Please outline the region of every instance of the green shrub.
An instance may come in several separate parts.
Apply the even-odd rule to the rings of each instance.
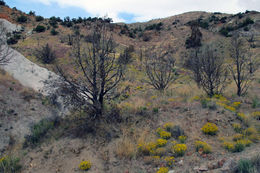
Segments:
[[[35,16],[35,11],[29,11],[28,15],[29,14],[31,16]]]
[[[50,33],[52,34],[50,35],[56,35],[60,32],[57,31],[53,28]]]
[[[7,157],[0,158],[0,172],[3,173],[15,173],[19,171],[21,171],[19,170],[23,167],[19,164],[20,160],[18,157],[10,156],[5,156]]]
[[[253,164],[258,172],[260,172],[260,154],[258,154],[254,156],[251,158],[252,165]]]
[[[6,5],[4,1],[5,0],[0,0],[0,5],[5,6]]]
[[[235,132],[240,133],[242,130],[241,124],[237,123],[233,123],[232,125]]]
[[[208,106],[208,100],[206,99],[201,99],[200,104],[201,102],[202,108],[207,108]]]
[[[40,16],[36,16],[35,18],[37,22],[45,20],[44,19],[44,17]]]
[[[163,24],[161,21],[160,23],[156,24],[149,25],[145,27],[145,30],[155,30],[160,31],[162,28]]]
[[[35,31],[39,33],[41,32],[45,32],[46,28],[45,26],[39,25],[35,28],[34,27],[34,31]]]
[[[247,159],[240,159],[238,163],[237,170],[236,172],[241,173],[255,173],[255,168],[251,161]]]
[[[49,19],[49,23],[53,28],[57,28],[58,26],[58,19],[54,16]]]
[[[23,15],[22,15],[17,18],[17,22],[21,23],[25,23],[27,21],[27,17]]]
[[[256,108],[260,107],[260,101],[258,97],[254,97],[252,101],[252,108]]]
[[[158,113],[159,112],[159,108],[158,107],[154,107],[153,109],[153,113]]]
[[[42,120],[38,123],[34,125],[33,126],[31,129],[31,135],[29,135],[25,136],[26,141],[25,139],[24,147],[31,146],[29,145],[34,146],[39,143],[42,138],[46,135],[48,131],[54,127],[54,122],[50,120],[44,119]]]
[[[15,44],[19,41],[13,37],[11,37],[7,39],[7,44],[10,45]]]
[[[241,140],[237,141],[236,141],[234,145],[234,148],[233,152],[240,152],[244,150],[245,149],[245,145],[243,141]]]
[[[178,125],[174,125],[170,130],[171,136],[177,139],[179,136],[184,136],[185,134],[184,135],[184,130],[179,126]]]

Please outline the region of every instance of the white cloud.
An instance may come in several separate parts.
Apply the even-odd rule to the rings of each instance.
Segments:
[[[148,0],[150,1],[140,0],[30,0],[33,1],[40,2],[45,4],[49,4],[54,2],[58,3],[62,7],[67,7],[72,6],[81,8],[86,10],[86,11],[94,16],[99,16],[99,17],[107,15],[112,18],[116,22],[124,21],[124,19],[120,18],[118,14],[123,12],[135,15],[134,21],[142,21],[170,16],[181,13],[191,11],[202,11],[234,13],[241,12],[247,10],[260,10],[260,0],[215,0],[214,2],[210,0]]]

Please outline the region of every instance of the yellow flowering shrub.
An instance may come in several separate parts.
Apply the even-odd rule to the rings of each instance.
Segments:
[[[254,112],[250,115],[255,119],[260,120],[260,111],[255,111],[257,112]]]
[[[166,145],[167,144],[167,140],[165,139],[157,139],[157,145],[158,147],[162,147]]]
[[[156,133],[159,135],[161,131],[162,131],[164,130],[160,127],[156,129]]]
[[[260,135],[258,134],[252,134],[248,136],[248,139],[256,143],[260,140]]]
[[[196,100],[197,101],[201,99],[200,96],[194,96],[192,99],[192,100]]]
[[[227,100],[228,99],[223,96],[219,94],[216,94],[212,97],[215,98],[221,102],[226,103],[230,102]]]
[[[233,142],[224,142],[223,144],[224,148],[228,150],[229,151],[234,151],[234,149],[235,147]]]
[[[175,159],[173,156],[166,156],[167,157],[164,157],[165,162],[166,161],[167,166],[172,167],[174,165]]]
[[[168,122],[164,124],[163,127],[165,129],[168,131],[169,131],[174,127],[174,123],[170,122]]]
[[[175,99],[173,98],[169,98],[168,101],[171,102],[175,101]]]
[[[157,149],[157,143],[155,142],[151,142],[147,143],[139,143],[138,146],[138,151],[143,154],[145,155],[154,154],[155,152],[156,147]]]
[[[217,100],[216,105],[223,107],[228,106],[226,104],[218,101]]]
[[[241,103],[242,102],[233,102],[232,105],[233,107],[238,108],[240,107]]]
[[[92,165],[90,161],[82,161],[79,165],[79,169],[82,170],[84,170],[85,171],[90,169]]]
[[[239,142],[243,144],[243,145],[247,147],[251,145],[252,143],[252,141],[248,139],[241,139],[236,142]]]
[[[186,144],[177,144],[173,146],[173,152],[178,156],[183,156],[185,153],[187,149],[187,148]]]
[[[164,139],[168,139],[171,138],[171,133],[166,131],[160,131],[159,134],[160,137]]]
[[[239,133],[239,131],[240,133],[242,129],[241,124],[237,123],[233,123],[232,126],[235,132]]]
[[[150,99],[153,100],[157,98],[157,96],[151,96]]]
[[[0,165],[5,159],[5,157],[1,157],[3,158],[0,158]]]
[[[166,167],[160,167],[158,171],[155,173],[168,173],[169,171],[170,170]]]
[[[144,88],[142,86],[138,86],[137,85],[136,90],[142,90]]]
[[[236,108],[232,106],[226,105],[225,104],[224,108],[230,111],[235,112],[236,110]]]
[[[218,127],[213,123],[207,123],[200,129],[204,132],[203,133],[211,135],[215,135],[217,133],[218,129]]]
[[[158,160],[156,159],[160,159],[160,156],[152,156],[152,158]]]
[[[237,141],[243,138],[243,135],[238,133],[239,134],[235,134],[233,137],[233,141]]]
[[[233,152],[239,152],[243,151],[246,146],[245,145],[244,141],[240,140],[239,140],[235,142]]]
[[[237,113],[237,115],[238,119],[242,121],[246,119],[246,115],[243,113]]]
[[[197,151],[201,151],[205,154],[211,153],[212,150],[210,145],[205,142],[201,141],[195,141],[196,152]]]
[[[243,131],[243,133],[245,136],[249,136],[253,134],[257,134],[257,130],[253,127],[250,127],[246,129]]]
[[[173,145],[176,145],[177,143],[177,141],[173,140],[175,141],[171,141],[172,146]]]
[[[181,143],[185,143],[185,142],[187,138],[188,137],[181,135],[183,136],[179,136],[178,138]]]

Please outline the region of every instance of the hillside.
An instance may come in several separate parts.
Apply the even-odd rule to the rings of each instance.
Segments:
[[[235,173],[238,169],[237,165],[243,161],[239,159],[248,159],[251,167],[255,173],[260,171],[260,68],[255,72],[246,94],[240,97],[236,95],[236,85],[231,76],[228,84],[221,95],[216,94],[211,97],[207,96],[202,88],[197,86],[190,71],[184,67],[184,59],[190,50],[186,48],[185,42],[191,34],[191,25],[195,21],[202,34],[202,45],[213,42],[220,42],[225,64],[231,61],[229,49],[232,34],[238,30],[245,40],[253,40],[250,52],[257,68],[260,61],[260,13],[255,11],[246,11],[245,13],[233,14],[198,12],[190,12],[161,19],[155,19],[147,22],[127,24],[121,23],[110,23],[109,19],[91,18],[66,19],[62,20],[55,17],[48,19],[42,18],[33,13],[27,14],[15,9],[11,9],[7,6],[0,5],[0,18],[22,27],[20,30],[9,34],[8,45],[32,62],[19,63],[22,56],[15,56],[16,60],[9,69],[10,74],[3,70],[0,71],[0,172],[9,173],[9,172],[62,173],[85,172],[78,165],[84,161],[91,161],[91,168],[86,172],[95,173],[157,173],[212,172]],[[132,50],[131,59],[126,66],[124,77],[115,89],[108,93],[115,96],[105,100],[104,116],[96,122],[90,119],[92,112],[83,110],[73,109],[65,116],[60,116],[61,109],[55,97],[49,97],[37,90],[36,83],[41,89],[43,84],[39,79],[51,79],[47,74],[48,70],[59,75],[56,65],[62,66],[69,75],[81,80],[79,69],[74,63],[73,56],[75,34],[78,30],[83,45],[87,46],[92,42],[89,37],[96,20],[108,22],[109,30],[118,46],[115,50],[116,59],[127,47]],[[157,52],[169,49],[172,51],[175,59],[174,73],[177,79],[162,92],[156,90],[146,82],[145,63],[143,58],[146,50]],[[47,44],[54,50],[57,57],[54,63],[45,63],[36,58],[36,51]],[[22,78],[21,74],[33,73],[32,77]],[[205,123],[211,127],[204,129]],[[16,76],[11,70],[16,69]],[[19,68],[21,72],[19,77]]]

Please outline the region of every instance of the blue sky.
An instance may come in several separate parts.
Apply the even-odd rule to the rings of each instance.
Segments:
[[[153,0],[146,1],[134,0],[4,0],[10,7],[15,7],[18,9],[28,13],[30,11],[35,11],[37,15],[41,15],[45,17],[58,16],[62,18],[67,16],[74,17],[100,17],[107,16],[113,18],[113,22],[124,22],[128,23],[137,22],[141,22],[157,18],[161,18],[183,13],[190,11],[200,11],[217,12],[234,13],[243,12],[246,10],[253,10],[260,11],[260,0],[217,0],[213,1],[209,0]]]

